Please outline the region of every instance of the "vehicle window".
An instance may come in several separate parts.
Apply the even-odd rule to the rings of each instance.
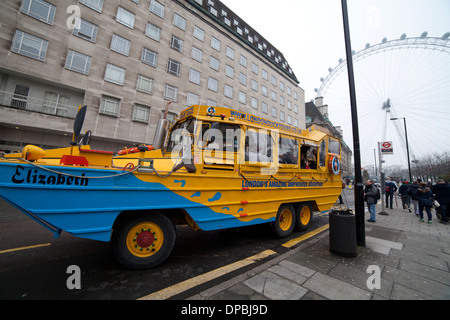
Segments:
[[[293,164],[298,165],[298,141],[293,139],[281,137],[279,139],[279,148],[278,152],[279,156],[279,164]]]
[[[317,146],[303,145],[301,148],[301,169],[317,169],[317,154],[318,148]]]
[[[341,146],[340,142],[331,138],[329,139],[328,152],[333,154],[340,155],[340,146]]]
[[[321,167],[325,167],[326,151],[326,141],[324,140],[323,139],[320,145],[319,163],[319,164]]]
[[[194,143],[193,142],[192,135],[194,131],[195,123],[194,119],[189,119],[187,120],[179,123],[175,125],[173,129],[171,130],[170,137],[167,148],[167,152],[172,152],[176,146],[183,142],[183,138],[187,139],[188,136],[191,139],[190,144]]]
[[[272,156],[272,149],[273,147],[272,138],[266,130],[262,130],[258,131],[252,129],[248,129],[246,133],[245,142],[245,161],[251,164],[262,163],[268,163],[273,161]]]
[[[202,123],[202,147],[206,149],[226,151],[229,152],[238,152],[239,148],[240,134],[241,130],[239,126],[225,123],[217,122],[210,123]]]

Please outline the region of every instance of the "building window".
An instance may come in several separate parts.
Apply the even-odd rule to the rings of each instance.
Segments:
[[[217,39],[213,37],[211,37],[211,47],[218,51],[222,50],[221,49],[221,44],[220,40]]]
[[[251,82],[251,89],[257,92],[258,92],[258,83],[257,81],[252,79]]]
[[[295,127],[299,127],[299,124],[298,119],[294,119],[294,125]]]
[[[22,85],[16,84],[11,104],[12,107],[20,109],[25,109],[27,104],[30,87]]]
[[[66,115],[69,107],[69,99],[71,99],[67,96],[63,96],[57,93],[51,92],[46,92],[44,99],[43,107],[42,111],[45,113],[55,115],[59,115],[63,116]]]
[[[219,60],[211,56],[210,59],[210,68],[215,69],[213,70],[219,71],[219,68],[220,64]]]
[[[96,11],[101,12],[102,12],[103,0],[80,0],[79,2]]]
[[[294,91],[294,99],[297,100],[298,100],[298,92]]]
[[[218,80],[217,80],[213,78],[209,77],[208,80],[208,89],[214,91],[214,92],[218,92]]]
[[[288,115],[287,122],[289,125],[292,125],[292,116],[290,115]]]
[[[56,8],[55,6],[45,1],[41,0],[23,0],[22,5],[20,11],[25,14],[48,24],[53,25]]]
[[[151,0],[150,2],[150,6],[149,10],[156,15],[162,18],[164,18],[164,16],[165,6],[160,3],[159,2],[155,0]]]
[[[73,31],[73,35],[89,41],[95,43],[98,30],[98,26],[95,25],[87,21],[81,19],[80,25],[80,29],[74,28]]]
[[[266,70],[262,69],[262,76],[264,80],[268,80],[268,72]]]
[[[199,104],[199,96],[193,93],[189,92],[187,92],[187,106],[190,106]]]
[[[183,51],[183,40],[180,39],[174,36],[172,36],[171,43],[170,47],[175,50],[181,52]]]
[[[174,60],[170,59],[169,59],[168,63],[167,72],[174,75],[179,76],[180,74],[181,67],[181,63],[178,62]]]
[[[155,52],[149,49],[145,48],[143,48],[141,59],[142,62],[154,67],[156,67],[157,62],[157,58],[158,54]]]
[[[198,71],[194,69],[190,69],[189,74],[189,81],[198,85],[200,85],[201,75],[202,74]]]
[[[271,111],[272,117],[277,118],[277,109],[273,107],[272,107]]]
[[[129,54],[130,49],[131,41],[115,34],[113,34],[110,49],[123,55],[128,56]]]
[[[254,63],[252,63],[251,68],[253,73],[258,74],[258,65]]]
[[[276,92],[272,91],[271,96],[272,101],[276,102],[277,100],[277,96]]]
[[[177,102],[178,92],[178,88],[171,86],[167,84],[166,83],[164,94],[164,98],[172,101]]]
[[[139,122],[148,123],[150,118],[150,112],[151,108],[147,106],[139,104],[135,104],[133,109],[133,113],[132,120],[135,121]]]
[[[288,110],[292,110],[292,102],[288,100],[287,102],[287,106]]]
[[[176,13],[174,15],[173,21],[173,25],[174,25],[180,29],[184,31],[185,31],[186,27],[186,19],[182,17]]]
[[[65,66],[66,69],[87,75],[89,74],[91,63],[92,58],[91,57],[75,51],[69,49],[68,53]]]
[[[226,53],[227,57],[228,57],[233,60],[234,60],[235,56],[235,52],[234,49],[231,48],[227,46],[226,51]]]
[[[285,120],[285,113],[282,111],[280,111],[280,120],[284,122]]]
[[[203,30],[200,28],[196,26],[194,26],[194,34],[193,32],[194,37],[201,41],[204,41],[204,30]]]
[[[266,114],[268,113],[268,105],[266,103],[262,102],[262,112]]]
[[[268,88],[266,86],[262,85],[261,87],[262,87],[261,93],[266,97],[268,97]]]
[[[251,98],[251,107],[257,110],[258,108],[258,100],[256,98],[252,97]]]
[[[225,72],[226,76],[232,79],[234,78],[234,68],[228,65],[226,65]]]
[[[45,61],[46,52],[48,47],[48,41],[31,35],[23,32],[17,29],[13,39],[11,51],[40,61]]]
[[[275,76],[273,76],[272,75],[271,80],[272,85],[277,86],[277,80]]]
[[[203,54],[202,50],[199,49],[195,47],[192,47],[191,54],[192,59],[193,59],[199,62],[202,62],[202,54]]]
[[[125,77],[126,69],[113,65],[108,63],[106,69],[104,81],[108,81],[119,85],[123,85]]]
[[[108,96],[103,96],[102,98],[99,112],[102,114],[111,115],[111,116],[115,116],[117,117],[119,113],[120,103],[120,99]]]
[[[146,77],[142,75],[139,75],[138,78],[136,90],[149,94],[152,94],[153,90],[153,84],[154,80],[150,78]]]
[[[132,13],[122,8],[123,7],[118,7],[116,18],[116,21],[132,29],[134,28],[135,18],[135,14]]]
[[[157,27],[157,26],[150,23],[147,23],[145,34],[147,36],[154,40],[158,41],[158,42],[160,41],[161,33],[161,28]]]
[[[285,106],[285,100],[283,96],[280,96],[280,104],[281,106]]]
[[[241,72],[239,74],[239,82],[244,85],[246,86],[247,84],[247,76]]]
[[[295,105],[294,103],[294,112],[298,114],[298,105]]]
[[[240,103],[245,104],[246,104],[246,93],[245,93],[241,91],[239,91],[238,100]]]
[[[292,95],[292,91],[290,87],[288,85],[287,88],[287,93],[290,97]]]
[[[247,58],[241,55],[240,56],[240,64],[245,67],[247,67]]]
[[[233,87],[230,86],[225,84],[224,89],[224,95],[227,97],[232,99],[233,97]]]
[[[279,84],[280,90],[284,92],[285,88],[284,82],[283,82],[280,80]]]

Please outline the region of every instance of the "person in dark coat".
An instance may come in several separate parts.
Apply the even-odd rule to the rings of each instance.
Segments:
[[[433,202],[434,196],[429,187],[427,187],[427,183],[423,182],[420,183],[420,187],[417,191],[417,193],[419,200],[419,214],[420,218],[419,220],[420,222],[424,222],[423,215],[423,209],[425,208],[428,218],[428,224],[431,224],[432,222],[431,208],[433,204]]]
[[[408,209],[410,213],[411,211],[410,207],[410,203],[409,186],[408,181],[404,181],[404,182],[399,188],[399,195],[401,196],[402,206],[403,209]]]
[[[388,177],[385,183],[386,191],[386,196],[385,194],[386,200],[386,207],[393,209],[393,200],[394,194],[397,190],[397,186],[396,186],[395,182],[391,181],[391,179],[392,178]],[[390,198],[390,202],[389,200]]]
[[[370,217],[367,221],[370,222],[376,222],[376,213],[375,208],[377,201],[377,195],[376,197],[377,189],[372,181],[374,180],[369,179],[364,190],[364,198],[367,203],[367,206],[369,211]]]
[[[446,224],[448,223],[448,212],[450,205],[450,184],[446,183],[443,179],[439,179],[437,183],[431,188],[431,192],[435,195],[435,199],[439,202],[440,205],[438,209],[441,215],[441,223]]]

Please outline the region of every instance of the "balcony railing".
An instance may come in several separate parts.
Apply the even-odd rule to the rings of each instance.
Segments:
[[[75,118],[78,108],[77,106],[73,106],[66,104],[60,102],[62,101],[51,101],[43,100],[31,97],[13,93],[13,92],[0,91],[0,105],[17,109],[20,109],[28,111],[53,115],[68,118]]]

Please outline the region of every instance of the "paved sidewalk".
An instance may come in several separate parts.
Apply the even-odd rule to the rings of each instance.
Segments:
[[[433,223],[420,222],[414,213],[399,209],[386,209],[387,216],[377,214],[377,223],[366,223],[366,247],[357,247],[358,256],[354,258],[344,258],[330,253],[328,230],[302,243],[298,247],[230,280],[202,292],[190,298],[192,300],[328,300],[450,300],[450,224],[446,225],[439,223],[433,212]],[[382,211],[380,204],[376,212]]]

